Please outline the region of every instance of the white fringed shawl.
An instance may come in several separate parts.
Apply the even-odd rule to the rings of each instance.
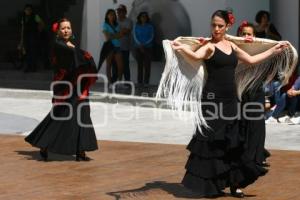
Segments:
[[[206,71],[204,62],[203,60],[195,61],[191,60],[183,54],[179,54],[172,49],[171,44],[169,40],[164,40],[163,44],[166,60],[165,68],[161,78],[157,93],[155,98],[166,98],[169,105],[171,105],[172,109],[183,111],[192,111],[195,115],[194,121],[198,126],[198,127],[201,132],[201,126],[208,127],[208,126],[202,114],[201,105],[201,97],[206,78],[210,75]],[[248,65],[239,63],[236,69],[235,75],[238,95],[240,99],[244,92],[255,88],[259,86],[264,82],[268,82],[272,80],[277,73],[283,85],[287,84],[289,78],[292,74],[296,66],[298,57],[297,52],[294,47],[290,44],[289,47],[277,55],[273,56],[261,63],[250,66]],[[270,48],[279,42],[267,39],[255,38],[252,43],[246,43],[243,38],[227,35],[226,38],[234,43],[242,49],[251,55],[254,55],[262,52]],[[185,44],[194,51],[201,47],[199,41],[194,37],[181,37],[178,42]]]

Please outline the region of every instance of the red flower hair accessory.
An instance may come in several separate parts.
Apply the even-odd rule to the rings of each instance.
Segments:
[[[52,26],[52,30],[55,34],[57,32],[59,28],[59,24],[57,22],[53,24]]]
[[[243,27],[248,26],[248,21],[244,20],[243,20],[240,26]]]
[[[235,18],[232,12],[228,12],[229,24],[232,25],[235,23]]]
[[[244,20],[243,20],[238,29],[239,34],[240,33],[240,31],[241,33],[243,28],[248,26],[249,25],[248,21]]]

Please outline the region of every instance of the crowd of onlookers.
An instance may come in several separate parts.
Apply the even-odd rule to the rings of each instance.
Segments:
[[[106,57],[106,70],[108,81],[110,86],[116,81],[123,81],[123,75],[126,82],[131,80],[130,74],[129,57],[130,52],[133,52],[133,55],[137,62],[137,76],[138,84],[142,86],[147,86],[149,85],[151,69],[151,60],[154,35],[154,28],[150,21],[150,18],[147,12],[140,12],[134,22],[127,17],[127,10],[126,6],[121,4],[116,10],[112,9],[108,9],[105,15],[105,19],[103,25],[103,33],[106,39],[106,47],[108,42],[111,43],[111,48],[102,49],[102,51],[109,51],[109,53],[105,53]],[[120,86],[126,87],[126,84]],[[99,63],[100,66],[102,63]]]

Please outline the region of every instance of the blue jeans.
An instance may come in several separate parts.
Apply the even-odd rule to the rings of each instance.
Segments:
[[[291,117],[295,115],[297,108],[298,105],[300,101],[300,96],[296,96],[294,97],[289,97],[287,98],[288,106],[288,115]]]
[[[122,54],[124,67],[124,77],[126,81],[130,81],[131,77],[130,79],[130,73],[129,60],[130,52],[128,51],[122,50]]]
[[[272,81],[272,82],[267,85],[266,85],[265,89],[265,93],[269,96],[273,97],[276,105],[276,107],[273,112],[267,114],[267,118],[271,116],[275,118],[278,118],[284,109],[285,109],[286,105],[286,98],[287,94],[285,93],[281,93],[280,88],[279,90],[280,82],[278,81]]]
[[[294,97],[288,97],[287,99],[288,105],[287,103],[288,107],[288,115],[292,117],[293,116],[294,116],[297,110],[297,106],[299,101],[300,101],[300,96],[296,96]],[[295,90],[299,90],[300,86],[300,81],[296,81],[293,86],[293,87]]]

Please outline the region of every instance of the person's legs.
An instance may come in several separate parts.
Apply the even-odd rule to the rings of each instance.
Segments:
[[[89,161],[92,159],[86,155],[85,151],[80,151],[82,152],[77,152],[76,155],[76,161]]]
[[[130,81],[130,75],[129,60],[129,55],[130,55],[129,51],[122,51],[122,55],[124,68],[124,77],[126,81]]]
[[[28,36],[29,37],[24,39],[24,44],[26,52],[26,62],[27,66],[26,67],[25,72],[32,72],[36,70],[36,47],[36,43],[32,37]]]
[[[121,51],[119,51],[115,53],[114,58],[115,61],[117,65],[118,81],[121,81],[122,80],[123,70],[123,65],[124,67],[123,63],[123,59],[122,56]]]
[[[106,73],[108,81],[109,85],[110,84],[112,83],[111,70],[112,63],[114,55],[113,54],[113,53],[109,55],[106,59],[107,64],[106,69]]]
[[[272,87],[271,87],[273,91],[274,96],[276,105],[280,103],[281,100],[282,102],[281,97],[280,85],[281,85],[279,81],[273,81],[272,83]]]
[[[278,96],[274,98],[278,98],[274,101],[276,101],[276,107],[272,114],[272,117],[277,118],[278,118],[285,108],[286,106],[286,93],[282,93],[284,94],[279,95],[279,98]]]
[[[298,112],[297,114],[298,108],[300,105],[300,96],[295,96],[297,97],[292,97],[294,98],[292,104],[293,104],[290,112],[294,114],[293,115],[291,119],[291,121],[293,124],[297,124],[298,126],[300,123],[300,117]]]
[[[299,90],[297,89],[300,88],[300,81],[296,81],[293,86],[295,89],[295,90]]]
[[[51,68],[50,63],[50,43],[49,45],[50,37],[49,32],[45,30],[43,30],[40,34],[39,46],[41,53],[41,57],[44,67],[44,69],[49,69]]]
[[[114,58],[112,61],[112,83],[116,82],[118,79],[118,73],[117,64]]]
[[[299,101],[299,97],[295,96],[296,97],[288,97],[288,114],[291,118],[292,117],[294,116],[296,112],[297,104]]]
[[[137,76],[138,82],[139,84],[143,84],[144,80],[143,79],[143,55],[140,49],[137,48],[136,51],[137,68],[138,74],[137,72],[138,78]]]
[[[273,95],[272,92],[272,83],[273,82],[269,83],[268,84],[264,86],[264,90],[265,96],[269,96],[268,97]]]
[[[145,84],[149,84],[151,69],[151,48],[145,48],[144,55],[144,66],[145,70],[144,81]]]

